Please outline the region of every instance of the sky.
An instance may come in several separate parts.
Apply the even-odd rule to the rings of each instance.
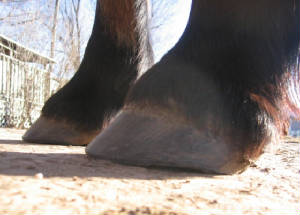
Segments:
[[[54,0],[29,0],[25,1],[16,2],[8,3],[0,3],[0,33],[21,43],[26,46],[36,50],[45,55],[49,56],[50,48],[50,31],[49,26],[51,26],[53,21],[52,17],[54,8]],[[84,42],[84,47],[82,51],[83,53],[87,41],[90,35],[93,23],[94,17],[95,0],[81,0],[82,7],[80,11],[80,22],[86,26],[81,36]],[[14,23],[20,20],[29,20],[34,18],[34,16],[38,16],[40,18],[35,20],[33,25],[29,26],[20,24],[21,25],[8,25],[7,22],[1,22],[1,18],[7,16],[13,10],[13,16],[17,16],[19,18],[12,18],[10,23]],[[64,10],[70,8],[71,0],[60,0],[60,10]],[[19,16],[19,14],[25,14],[24,11],[29,11],[33,15],[30,14],[26,16]],[[58,26],[56,31],[58,31],[65,26]],[[60,14],[57,19],[61,19]],[[48,24],[48,27],[44,26]]]
[[[152,0],[152,18],[150,26],[152,43],[155,57],[155,61],[158,61],[168,50],[174,46],[179,39],[185,29],[189,16],[191,5],[192,0],[169,0],[171,1]]]

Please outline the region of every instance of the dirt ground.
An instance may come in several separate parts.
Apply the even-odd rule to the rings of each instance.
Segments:
[[[147,214],[158,215],[195,214],[252,214],[281,214],[300,214],[300,172],[299,139],[286,138],[277,151],[272,153],[266,153],[254,164],[242,174],[230,176],[221,176],[205,175],[197,173],[124,166],[105,161],[89,159],[84,152],[84,147],[27,144],[20,141],[24,130],[0,129],[0,214],[105,214],[126,214],[130,215]]]

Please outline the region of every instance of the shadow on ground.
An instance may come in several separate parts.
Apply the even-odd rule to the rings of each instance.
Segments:
[[[39,173],[43,173],[44,177],[100,177],[107,178],[130,179],[142,179],[153,180],[190,177],[214,177],[214,175],[203,174],[190,170],[161,168],[157,168],[153,167],[149,168],[138,167],[121,165],[113,163],[109,161],[92,159],[88,157],[84,152],[85,147],[79,146],[63,146],[43,145],[27,143],[19,140],[0,140],[0,150],[2,145],[7,150],[0,152],[0,174],[4,175],[19,176],[33,176]],[[28,152],[20,151],[27,148]],[[42,152],[40,152],[40,148],[44,148]]]

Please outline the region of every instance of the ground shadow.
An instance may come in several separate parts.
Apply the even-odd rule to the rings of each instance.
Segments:
[[[14,176],[33,176],[38,173],[43,173],[44,177],[98,177],[109,178],[132,179],[144,179],[151,180],[176,178],[197,177],[213,177],[214,175],[203,174],[189,170],[163,168],[153,168],[155,167],[148,168],[129,166],[116,164],[109,161],[92,159],[83,153],[58,153],[54,150],[50,150],[49,153],[21,152],[10,152],[9,150],[5,150],[5,145],[0,153],[0,174]],[[18,140],[0,140],[0,147],[4,144],[23,144],[23,147],[32,146],[33,144],[28,143]]]
[[[26,142],[25,142],[21,140],[12,140],[0,139],[0,144],[27,144],[25,145],[29,144],[31,144]]]
[[[22,140],[16,140],[8,139],[10,140],[4,139],[0,139],[0,144],[8,144],[17,145],[21,144],[26,145],[46,145],[44,144],[34,143],[26,142]],[[52,146],[68,146],[66,145],[54,143],[47,143],[47,145]],[[75,146],[78,147],[86,147],[84,146]]]

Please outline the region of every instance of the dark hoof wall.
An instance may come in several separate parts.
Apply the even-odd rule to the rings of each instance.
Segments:
[[[100,131],[96,131],[86,132],[80,131],[69,124],[65,122],[58,121],[41,116],[30,128],[22,137],[24,141],[33,143],[46,144],[69,145],[87,145]]]
[[[189,169],[207,173],[230,174],[243,171],[249,163],[244,159],[241,153],[235,152],[220,138],[216,138],[212,139],[210,135],[206,133],[202,133],[190,126],[184,126],[180,124],[172,123],[154,116],[134,113],[130,111],[125,111],[120,114],[110,125],[87,146],[86,153],[91,157],[113,161],[118,163],[139,166],[152,167],[165,167]]]

